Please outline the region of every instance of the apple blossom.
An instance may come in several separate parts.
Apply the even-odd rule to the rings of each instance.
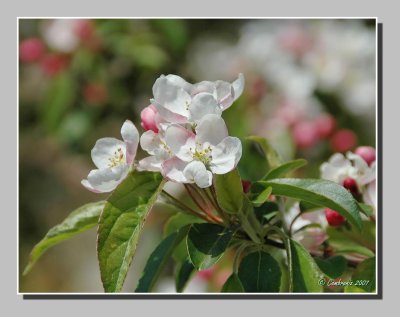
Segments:
[[[139,141],[139,134],[134,124],[130,121],[126,120],[121,129],[121,133],[123,141],[113,138],[102,138],[97,141],[91,152],[92,159],[97,168],[91,171],[86,179],[81,181],[82,185],[91,191],[96,193],[109,192],[115,189],[117,186],[127,175],[136,155],[137,148]]]
[[[195,129],[195,133],[178,124],[172,124],[166,129],[165,136],[166,144],[175,156],[162,163],[162,172],[165,177],[172,181],[183,183],[196,183],[199,187],[203,188],[211,186],[212,182],[212,173],[217,174],[223,174],[227,173],[235,168],[242,155],[242,145],[238,138],[228,136],[227,128],[224,121],[220,116],[212,114],[207,114],[199,123]]]
[[[198,122],[204,115],[211,114],[221,115],[222,112],[231,106],[234,101],[240,96],[243,91],[244,85],[244,78],[242,74],[231,84],[220,80],[213,82],[205,81],[195,84],[191,84],[187,82],[179,76],[170,74],[166,76],[162,75],[156,81],[153,87],[154,100],[150,100],[163,118],[172,123],[179,123]]]

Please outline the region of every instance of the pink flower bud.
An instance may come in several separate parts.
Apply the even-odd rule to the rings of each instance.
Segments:
[[[342,215],[335,211],[329,208],[326,208],[325,210],[325,214],[327,221],[330,226],[336,227],[344,223],[345,222],[345,218]]]
[[[58,74],[65,69],[68,65],[68,60],[67,56],[61,54],[57,54],[56,53],[52,54],[45,55],[41,62],[41,66],[44,73],[50,76],[54,76]]]
[[[355,150],[355,154],[356,154],[363,158],[365,162],[369,165],[371,165],[376,159],[376,153],[375,148],[368,146],[360,146]]]
[[[334,134],[331,139],[331,147],[334,153],[335,152],[345,152],[352,149],[356,144],[357,142],[357,137],[353,131],[346,129],[341,129]]]
[[[248,193],[250,190],[251,186],[251,182],[247,180],[243,180],[241,181],[242,183],[243,192],[245,193]]]
[[[25,62],[30,63],[38,61],[42,56],[45,50],[43,43],[40,39],[36,38],[30,38],[23,40],[19,45],[19,57],[22,62]]]
[[[153,106],[152,104],[142,110],[141,115],[141,125],[147,132],[147,130],[151,130],[155,132],[156,133],[158,133],[158,128],[156,123],[156,119],[157,111],[154,105]]]
[[[353,178],[349,177],[348,177],[344,179],[343,183],[343,187],[344,187],[351,192],[354,197],[358,196],[359,194],[358,186],[356,182]]]
[[[328,114],[324,114],[320,116],[315,120],[315,122],[316,128],[319,136],[322,140],[330,136],[334,131],[336,127],[336,121],[332,115]]]
[[[317,132],[316,125],[312,122],[311,122],[304,121],[299,123],[294,126],[292,131],[295,143],[296,143],[297,147],[301,149],[309,148],[316,144],[319,140],[318,134]]]
[[[200,278],[204,280],[211,280],[211,278],[212,278],[214,274],[214,270],[216,270],[212,267],[204,270],[202,270],[197,273]]]

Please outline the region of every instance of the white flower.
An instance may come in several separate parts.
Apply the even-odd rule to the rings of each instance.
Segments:
[[[358,155],[351,152],[347,152],[346,157],[340,153],[336,153],[330,158],[328,162],[323,163],[320,168],[321,172],[321,178],[333,181],[337,183],[342,184],[345,179],[349,177],[355,180],[359,188],[362,189],[366,185],[375,180],[376,176],[375,171],[375,165],[374,163],[370,166],[366,163],[362,157]]]
[[[375,211],[377,207],[376,200],[376,180],[374,180],[374,181],[368,184],[363,193],[363,200],[365,203],[370,205],[374,207],[374,209]]]
[[[154,100],[151,101],[157,109],[160,115],[168,121],[174,123],[180,123],[197,122],[202,119],[205,115],[210,114],[221,115],[222,111],[230,107],[235,100],[242,94],[244,86],[244,78],[242,74],[231,84],[227,82],[218,80],[214,82],[205,81],[195,84],[190,84],[180,77],[172,74],[165,76],[163,75],[157,79],[153,87]]]
[[[137,148],[139,141],[139,133],[132,121],[126,120],[121,129],[121,133],[123,141],[113,138],[102,138],[97,141],[91,152],[92,159],[97,168],[91,171],[86,179],[82,180],[81,184],[91,191],[98,193],[105,192],[109,192],[115,189],[117,186],[127,175],[136,155]]]
[[[228,136],[227,128],[223,119],[219,115],[208,114],[199,123],[195,129],[196,133],[177,124],[172,124],[166,129],[165,136],[166,144],[174,155],[171,159],[165,161],[162,165],[162,174],[170,180],[181,183],[195,183],[202,188],[209,187],[212,183],[212,173],[217,174],[223,174],[227,173],[235,168],[242,155],[242,145],[238,138]]]
[[[165,141],[165,129],[169,126],[166,124],[158,124],[158,134],[151,130],[144,132],[140,138],[140,144],[143,150],[149,153],[151,156],[145,158],[139,161],[138,168],[142,170],[153,171],[161,171],[161,166],[164,161],[173,157],[172,153]]]
[[[56,19],[47,22],[44,24],[42,32],[43,32],[43,36],[46,42],[51,48],[60,52],[67,53],[74,51],[77,47],[79,43],[79,38],[75,31],[76,25],[79,20],[73,19]]]

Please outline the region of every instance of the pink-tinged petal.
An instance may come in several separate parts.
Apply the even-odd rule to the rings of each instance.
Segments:
[[[201,143],[205,143],[207,142],[213,145],[218,145],[222,140],[228,136],[228,131],[225,123],[223,119],[218,115],[209,114],[203,117],[203,118],[199,123],[196,128],[196,140]]]
[[[209,171],[207,171],[205,166],[202,162],[198,161],[193,161],[187,165],[183,171],[184,176],[186,177],[188,181],[192,183],[196,183],[200,188],[205,188],[211,186],[212,182],[212,173]]]
[[[129,166],[132,162],[133,162],[135,157],[136,157],[137,149],[139,142],[139,134],[137,129],[133,123],[129,120],[126,120],[123,125],[121,129],[121,133],[122,137],[125,142],[126,146],[126,161]]]
[[[156,119],[158,113],[156,107],[152,104],[145,108],[141,111],[141,125],[146,131],[151,130],[155,132],[157,134],[158,130]]]
[[[159,134],[151,130],[148,130],[142,134],[140,138],[140,142],[141,148],[150,154],[154,155],[155,150],[159,148],[162,145]]]
[[[157,158],[159,157],[154,156],[150,156],[143,159],[138,162],[138,170],[152,171],[157,172],[157,171],[161,171],[161,167],[164,160]]]
[[[242,153],[242,145],[239,139],[235,137],[227,137],[218,144],[218,145],[213,148],[211,153],[212,159],[210,167],[211,171],[216,174],[223,174],[227,173],[235,168],[239,161],[241,157]]]
[[[157,104],[173,113],[187,118],[189,114],[188,107],[191,101],[190,95],[182,88],[176,85],[172,82],[165,76],[160,76],[156,81],[153,87],[153,92],[154,98]],[[156,105],[157,111],[158,109],[163,117],[165,115],[160,111],[158,106]]]
[[[189,107],[189,120],[193,122],[201,120],[205,116],[209,114],[221,115],[222,111],[215,98],[212,94],[206,93],[200,93],[193,97],[192,102]]]
[[[162,163],[162,168],[161,172],[164,177],[171,181],[179,183],[188,183],[188,181],[183,172],[188,163],[183,161],[176,157],[174,157],[168,160],[167,160]]]
[[[195,149],[195,135],[192,131],[188,130],[183,127],[175,124],[168,127],[165,133],[165,140],[166,144],[173,153],[180,159],[188,162],[192,160],[192,154],[191,149]]]
[[[110,159],[115,157],[118,153],[122,153],[125,158],[126,156],[126,145],[123,141],[113,138],[102,138],[97,141],[91,152],[91,156],[94,163],[99,169],[108,168],[110,164]]]
[[[100,193],[113,191],[122,181],[127,175],[129,171],[129,167],[126,163],[112,168],[108,168],[93,170],[88,174],[87,180],[82,180],[82,185],[91,191]]]
[[[152,100],[153,105],[156,107],[158,114],[159,115],[155,118],[159,121],[167,121],[171,123],[183,123],[183,124],[188,122],[188,118],[185,116],[180,115],[173,112],[169,110],[154,100]]]

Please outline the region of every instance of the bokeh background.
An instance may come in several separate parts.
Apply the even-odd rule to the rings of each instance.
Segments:
[[[375,20],[284,20],[198,19],[189,20],[163,19],[112,19],[90,20],[62,19],[56,20],[19,19],[19,292],[102,292],[96,253],[96,233],[93,229],[49,250],[26,277],[21,275],[32,248],[46,233],[48,229],[61,221],[74,209],[85,203],[105,199],[106,195],[92,194],[79,184],[91,169],[90,150],[98,138],[109,136],[119,137],[120,127],[125,119],[130,119],[140,128],[140,113],[152,97],[152,85],[161,74],[177,74],[192,82],[221,79],[232,82],[242,72],[246,80],[245,90],[241,98],[223,114],[231,134],[243,138],[254,134],[269,138],[284,159],[306,158],[310,163],[300,171],[300,176],[319,177],[319,165],[335,152],[345,152],[359,145],[375,146],[376,94],[376,45]],[[156,205],[145,227],[138,251],[123,290],[132,293],[148,256],[162,238],[164,222],[174,213],[160,205]],[[187,288],[189,292],[217,291],[231,272],[226,259],[215,269],[198,273]],[[257,148],[243,140],[244,152],[239,167],[242,178],[254,180],[262,176],[267,169]],[[161,292],[173,291],[173,266],[169,265],[155,289]],[[169,189],[179,195],[180,187],[170,185]]]

